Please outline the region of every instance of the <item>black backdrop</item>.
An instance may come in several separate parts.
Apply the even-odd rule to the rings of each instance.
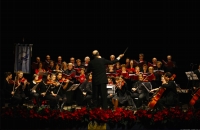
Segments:
[[[151,61],[152,57],[156,57],[160,60],[165,59],[168,54],[172,54],[173,60],[177,62],[179,70],[177,76],[177,81],[184,89],[187,85],[187,79],[184,72],[191,70],[190,63],[200,63],[198,43],[199,45],[199,22],[198,17],[200,12],[196,2],[192,1],[186,1],[182,2],[174,1],[146,1],[142,0],[134,1],[109,1],[105,0],[99,1],[74,1],[70,0],[62,1],[53,1],[46,2],[26,1],[8,1],[2,2],[1,13],[1,35],[1,77],[5,71],[14,71],[14,55],[13,51],[14,47],[14,43],[22,43],[22,38],[25,39],[24,44],[33,44],[32,61],[38,56],[40,56],[42,61],[48,53],[52,59],[56,59],[58,55],[62,56],[64,60],[68,62],[71,56],[82,59],[87,55],[91,56],[91,50],[98,49],[103,57],[108,58],[112,54],[118,55],[124,51],[128,46],[129,48],[121,62],[125,62],[126,57],[137,59],[139,53],[144,53],[146,61]],[[198,68],[194,65],[194,69]]]

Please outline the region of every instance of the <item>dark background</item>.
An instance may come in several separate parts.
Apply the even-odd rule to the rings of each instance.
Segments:
[[[71,56],[82,59],[87,55],[91,56],[91,50],[98,49],[101,55],[108,59],[111,54],[115,54],[117,56],[121,53],[128,47],[129,48],[121,62],[125,62],[125,58],[129,57],[134,59],[138,59],[138,53],[145,53],[145,60],[150,61],[153,57],[157,57],[158,60],[166,59],[167,54],[171,54],[174,61],[176,61],[178,66],[178,71],[176,81],[180,84],[182,88],[188,88],[185,72],[191,70],[190,63],[200,63],[199,52],[199,42],[200,26],[199,22],[200,10],[197,2],[193,1],[151,1],[147,0],[113,1],[103,0],[90,2],[85,0],[75,1],[70,0],[60,1],[59,0],[46,2],[40,1],[12,1],[10,0],[1,2],[1,76],[3,76],[3,72],[8,71],[14,72],[14,43],[22,43],[22,39],[24,38],[24,44],[33,44],[32,61],[34,61],[36,56],[40,56],[43,62],[48,53],[55,61],[60,54],[67,63]],[[195,65],[193,69],[198,69]]]

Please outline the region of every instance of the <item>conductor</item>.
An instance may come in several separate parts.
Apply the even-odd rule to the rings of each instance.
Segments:
[[[93,76],[92,85],[92,93],[93,91],[92,97],[92,101],[94,106],[92,107],[97,107],[98,105],[97,103],[102,103],[100,104],[99,104],[102,109],[108,109],[107,100],[107,85],[108,81],[106,73],[106,65],[113,64],[114,64],[120,60],[124,55],[125,54],[120,54],[116,59],[112,61],[102,58],[97,50],[94,50],[92,53],[92,54],[94,58],[93,60],[89,62],[88,66],[87,73],[91,73],[91,71]],[[99,97],[101,97],[101,101],[100,102]]]

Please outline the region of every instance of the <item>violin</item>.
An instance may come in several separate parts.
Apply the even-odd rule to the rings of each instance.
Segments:
[[[46,84],[51,85],[57,85],[57,82],[55,81],[50,81],[52,80],[46,82],[48,83]]]
[[[43,79],[40,79],[34,82],[39,83],[42,81],[42,80]]]
[[[193,106],[199,98],[200,96],[200,88],[197,88],[197,89],[189,103],[192,107]]]
[[[23,82],[27,81],[27,84],[31,84],[26,80],[28,79],[25,79],[24,77],[20,79],[19,80],[20,83],[25,83]]]
[[[67,79],[62,79],[58,81],[61,83],[63,82],[66,83],[70,81]]]

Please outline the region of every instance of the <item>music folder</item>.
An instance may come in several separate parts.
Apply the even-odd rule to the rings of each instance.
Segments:
[[[80,84],[74,84],[66,91],[73,91],[77,89],[78,88]]]
[[[187,76],[188,80],[199,80],[196,74],[195,75],[193,71],[188,71],[190,72],[185,72],[186,76]]]

